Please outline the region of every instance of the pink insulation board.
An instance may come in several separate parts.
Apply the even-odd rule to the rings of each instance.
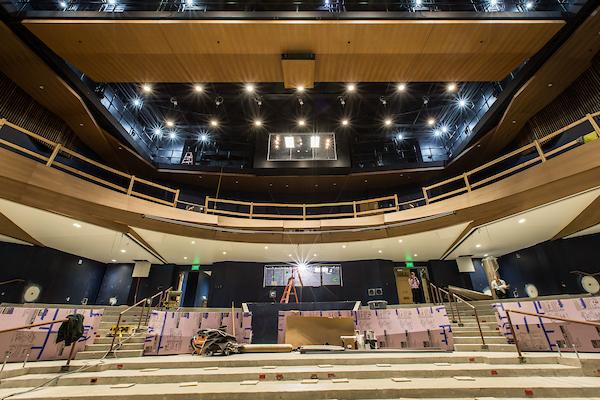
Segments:
[[[0,355],[4,358],[8,355],[8,362],[24,361],[29,353],[28,361],[67,359],[71,346],[65,347],[63,342],[57,344],[56,339],[60,323],[42,326],[5,333],[1,335],[0,346]],[[100,324],[104,309],[48,308],[0,307],[0,330],[48,321],[63,319],[68,315],[77,313],[84,315],[84,336],[75,343],[75,353],[84,349],[86,345],[93,343]]]
[[[558,321],[544,318],[511,313],[511,318],[521,351],[557,351],[557,345],[561,347],[561,351],[573,351],[573,344],[579,352],[600,352],[600,328],[574,323]],[[600,322],[600,297],[585,297],[581,298],[499,303],[494,304],[499,330],[509,338],[513,338],[506,314],[506,310],[514,310],[560,317],[576,320]]]
[[[190,343],[191,339],[199,330],[210,328],[214,329],[224,326],[227,333],[232,334],[233,330],[233,321],[229,312],[187,312],[153,311],[150,316],[148,324],[148,332],[145,340],[144,355],[151,355],[192,354],[192,349]],[[234,312],[235,326],[235,335],[239,343],[250,343],[252,334],[251,324],[252,320],[251,313]]]
[[[377,310],[343,311],[280,311],[278,324],[278,343],[284,343],[287,315],[338,317],[353,317],[355,321],[355,329],[362,332],[370,330],[374,332],[381,348],[399,348],[414,349],[437,348],[445,350],[453,350],[454,345],[451,327],[445,307],[441,306],[434,307],[421,307]]]

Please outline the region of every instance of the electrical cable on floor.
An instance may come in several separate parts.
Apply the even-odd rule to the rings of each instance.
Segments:
[[[30,393],[43,388],[55,381],[56,381],[68,375],[76,373],[82,372],[91,368],[100,366],[105,364],[104,360],[108,357],[108,355],[112,352],[116,359],[116,351],[125,343],[136,334],[133,334],[118,343],[113,350],[107,350],[105,354],[94,364],[84,365],[77,369],[72,371],[68,371],[58,375],[42,383],[37,386],[23,391],[10,394],[1,398],[0,400],[4,400],[15,396]]]

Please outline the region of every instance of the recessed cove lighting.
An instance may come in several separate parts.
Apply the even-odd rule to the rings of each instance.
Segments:
[[[76,228],[81,228],[82,225],[78,223],[73,223],[73,226]]]
[[[517,223],[522,224],[526,222],[526,219],[524,218],[522,218],[517,221],[519,222]]]

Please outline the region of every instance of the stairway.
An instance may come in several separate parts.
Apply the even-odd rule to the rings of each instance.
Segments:
[[[580,363],[576,357],[561,358],[554,354],[543,353],[526,355],[526,363],[520,363],[515,355],[487,352],[414,352],[399,353],[335,354],[243,354],[226,357],[202,357],[189,355],[116,359],[109,358],[102,361],[73,361],[73,370],[89,362],[87,370],[59,375],[60,362],[35,362],[24,369],[19,365],[10,365],[0,378],[0,397],[27,390],[56,377],[49,387],[17,395],[16,399],[45,400],[131,400],[194,399],[213,400],[262,399],[329,399],[468,398],[494,397],[499,399],[508,398],[590,398],[600,394],[600,379],[594,375],[600,372],[600,358],[591,358]]]
[[[476,308],[481,325],[481,329],[487,348],[482,347],[482,341],[481,336],[473,310],[465,304],[461,303],[455,304],[451,304],[455,311],[455,318],[453,322],[449,304],[445,304],[448,311],[449,318],[451,319],[455,346],[455,351],[482,351],[480,350],[495,352],[512,352],[516,353],[516,346],[510,343],[506,337],[498,330],[495,312],[488,301],[484,302],[471,302]],[[457,309],[460,314],[460,322],[456,311]]]
[[[134,335],[115,338],[115,343],[113,351],[108,355],[113,338],[109,335],[111,327],[116,325],[120,313],[128,307],[126,306],[119,306],[117,307],[105,307],[98,335],[92,344],[86,346],[85,350],[77,353],[75,359],[79,360],[84,359],[99,359],[108,356],[115,358],[142,357],[143,353],[144,343],[147,329],[146,310],[144,312],[144,317],[139,329]],[[131,325],[137,327],[142,307],[135,307],[123,315],[120,325]]]

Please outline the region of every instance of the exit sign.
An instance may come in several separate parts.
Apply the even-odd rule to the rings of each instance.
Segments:
[[[414,263],[411,261],[407,261],[406,263],[406,267],[408,268],[412,268],[414,267]]]
[[[192,265],[191,267],[191,271],[199,271],[200,267],[199,265]]]

